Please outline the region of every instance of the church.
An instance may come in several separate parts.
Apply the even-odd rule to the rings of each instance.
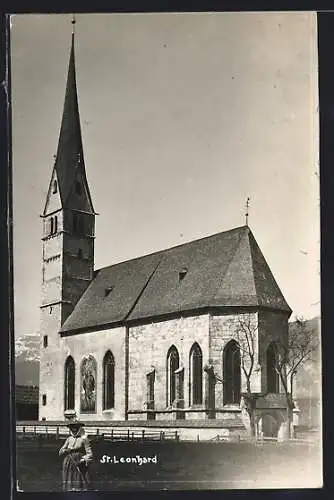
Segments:
[[[244,320],[254,324],[254,369],[251,376],[252,391],[269,397],[268,401],[278,401],[282,393],[275,365],[273,342],[288,338],[288,322],[291,312],[248,225],[235,228],[194,241],[98,269],[94,269],[95,213],[86,175],[77,93],[74,45],[74,32],[72,38],[63,112],[57,150],[42,217],[43,225],[42,245],[43,251],[41,294],[39,420],[62,421],[67,413],[73,411],[84,421],[148,421],[203,422],[221,421],[241,417],[242,396],[246,389],[238,324]]]

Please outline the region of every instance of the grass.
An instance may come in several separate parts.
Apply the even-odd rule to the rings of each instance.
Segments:
[[[152,442],[109,442],[100,440],[92,442],[95,460],[90,469],[93,489],[109,491],[116,490],[138,490],[142,489],[161,490],[259,488],[284,488],[321,487],[321,460],[319,447],[305,444],[290,444],[266,443],[262,445],[247,443],[233,443],[223,442],[219,443],[169,442],[162,443]],[[17,477],[24,491],[60,491],[61,467],[61,459],[58,455],[58,451],[63,441],[50,436],[39,443],[37,439],[26,439],[18,441],[17,454]],[[120,457],[133,457],[137,455],[148,457],[157,456],[158,464],[150,463],[139,465],[134,463],[102,464],[99,459],[104,455]]]

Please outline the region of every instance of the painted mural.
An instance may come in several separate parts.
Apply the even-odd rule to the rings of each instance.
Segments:
[[[81,412],[92,413],[96,412],[96,362],[93,356],[89,355],[82,360],[81,367],[81,381],[80,402]]]

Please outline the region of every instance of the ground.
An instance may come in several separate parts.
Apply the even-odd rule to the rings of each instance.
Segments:
[[[321,459],[320,446],[313,444],[278,443],[274,442],[261,444],[221,442],[210,443],[180,442],[167,442],[163,443],[145,442],[123,443],[95,441],[93,445],[95,460],[91,466],[92,488],[98,490],[135,490],[142,489],[159,490],[251,488],[276,488],[321,487]],[[18,442],[17,465],[17,477],[24,491],[60,491],[61,459],[57,454],[63,440],[53,437],[46,440],[39,446],[36,440]],[[98,461],[105,454],[118,457],[149,456],[157,455],[158,464],[103,464]]]

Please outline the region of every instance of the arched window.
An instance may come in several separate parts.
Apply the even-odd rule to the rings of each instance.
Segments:
[[[53,234],[54,232],[54,221],[53,217],[51,217],[50,222],[50,233]]]
[[[190,364],[189,362],[190,370],[190,404],[202,404],[203,400],[203,392],[202,388],[203,386],[202,375],[203,371],[202,366],[202,352],[200,346],[196,343],[194,343],[190,351]]]
[[[58,220],[56,215],[54,218],[54,233],[57,233],[58,225]]]
[[[115,381],[115,365],[114,358],[113,354],[108,350],[104,357],[103,362],[103,410],[114,408]]]
[[[236,341],[232,340],[225,346],[223,357],[223,388],[224,404],[239,404],[241,396],[241,374],[240,351],[239,345]]]
[[[167,356],[167,371],[166,369],[167,375],[167,406],[172,405],[176,397],[176,375],[175,371],[179,368],[179,355],[177,350],[174,345],[170,347]]]
[[[57,182],[58,181],[54,180],[53,185],[53,194],[57,193],[58,185],[57,187]]]
[[[267,393],[279,393],[279,376],[276,370],[277,357],[278,355],[274,342],[269,344],[266,357],[267,363]]]
[[[74,409],[75,405],[75,364],[72,356],[69,356],[66,361],[65,366],[65,377],[64,388],[65,410],[70,410]]]

